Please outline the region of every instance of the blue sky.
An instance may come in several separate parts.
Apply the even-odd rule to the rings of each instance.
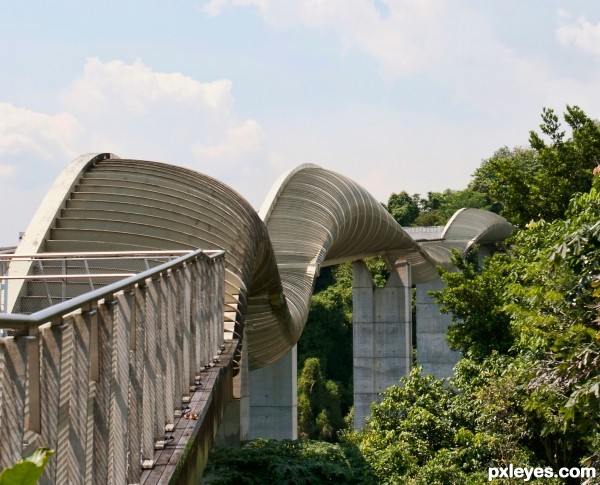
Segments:
[[[465,188],[474,169],[501,146],[527,145],[528,131],[537,127],[542,106],[562,112],[566,104],[579,104],[593,118],[600,118],[600,2],[569,0],[522,1],[372,0],[226,0],[118,2],[42,1],[14,2],[0,0],[0,200],[3,215],[0,227],[0,245],[15,244],[54,179],[71,159],[86,152],[112,152],[124,157],[163,161],[195,168],[232,186],[258,208],[278,175],[301,163],[315,163],[348,175],[368,188],[379,201],[402,189],[412,193]]]

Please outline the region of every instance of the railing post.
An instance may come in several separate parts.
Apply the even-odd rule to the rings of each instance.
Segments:
[[[94,418],[97,405],[96,398],[96,391],[99,378],[99,342],[98,313],[97,309],[91,307],[83,311],[83,316],[87,323],[89,330],[89,382],[87,406],[87,416],[86,425],[87,439],[85,451],[85,469],[84,484],[93,483],[93,479],[95,452],[98,446],[94,430],[95,423]]]
[[[167,408],[170,408],[171,417],[173,408],[167,405],[168,398],[167,385],[168,370],[167,366],[168,358],[168,302],[166,301],[167,295],[167,278],[164,273],[156,280],[158,325],[157,330],[157,365],[156,374],[158,378],[156,384],[158,389],[163,389],[163,399],[156,399],[156,434],[157,448],[164,447],[165,425],[169,420]]]
[[[176,392],[176,377],[175,373],[176,351],[176,344],[175,323],[176,313],[175,309],[176,303],[176,282],[171,270],[164,279],[165,285],[163,313],[165,317],[163,321],[165,325],[166,340],[162,340],[162,344],[165,348],[166,371],[165,378],[165,417],[165,425],[170,425],[171,428],[174,423],[174,412],[176,404],[175,396]]]
[[[114,299],[107,299],[99,305],[99,380],[97,385],[94,436],[94,443],[99,445],[95,448],[94,471],[94,484],[117,484],[126,476],[127,459],[126,455],[128,407],[128,387],[131,307],[126,295],[121,294]]]
[[[143,405],[142,412],[142,441],[141,445],[142,461],[150,462],[153,466],[154,446],[155,442],[162,438],[164,431],[162,419],[158,420],[156,391],[159,373],[158,355],[159,351],[157,340],[160,322],[160,309],[157,289],[159,282],[155,279],[146,280],[147,286],[140,288],[140,297],[144,299],[145,314],[146,318],[144,323],[145,329],[144,373],[143,378],[142,401]]]
[[[183,267],[179,275],[179,296],[181,303],[180,325],[182,330],[182,366],[180,374],[182,389],[182,402],[187,404],[190,399],[190,386],[194,381],[190,379],[191,371],[190,367],[192,359],[190,358],[191,348],[190,342],[191,340],[191,328],[192,324],[191,319],[191,273],[193,270],[193,263],[190,262]]]
[[[130,294],[117,294],[111,313],[113,330],[113,340],[111,360],[111,374],[112,380],[110,392],[109,448],[109,469],[108,484],[115,485],[121,482],[122,478],[127,476],[127,445],[128,425],[129,361],[132,299]]]
[[[59,326],[63,328],[63,347],[61,356],[59,409],[58,424],[58,436],[59,444],[64,438],[63,449],[57,453],[57,468],[56,483],[78,483],[86,474],[86,455],[87,441],[92,438],[88,435],[87,417],[89,400],[90,330],[90,320],[79,312],[68,318]]]
[[[223,273],[220,260],[211,259],[206,263],[209,273],[207,276],[206,285],[209,290],[207,305],[211,310],[209,322],[211,333],[210,344],[211,342],[211,357],[217,354],[223,341],[224,331],[224,317],[222,302],[223,283],[222,278]]]
[[[143,385],[145,354],[145,322],[146,318],[145,295],[145,289],[138,287],[132,290],[132,296],[126,295],[128,301],[132,304],[130,353],[129,368],[129,413],[128,420],[129,424],[128,443],[128,470],[127,475],[128,483],[135,484],[140,483],[141,469],[141,458],[143,419],[144,400]]]
[[[26,408],[26,378],[27,350],[28,342],[26,336],[6,337],[0,343],[2,358],[0,386],[1,397],[0,424],[3,434],[3,438],[0,442],[0,468],[5,468],[12,465],[21,458],[24,433],[24,412]]]
[[[190,286],[190,316],[191,320],[190,325],[190,376],[189,374],[190,383],[195,383],[201,364],[201,355],[200,351],[201,347],[200,318],[199,287],[200,286],[199,279],[200,264],[199,259],[195,259],[190,265],[190,275],[191,279]]]
[[[201,267],[200,290],[201,320],[200,322],[202,330],[202,365],[209,365],[212,359],[210,336],[211,337],[210,327],[211,325],[210,316],[210,289],[208,284],[209,278],[209,268],[206,260],[204,260]]]
[[[183,396],[188,395],[187,368],[184,372],[184,354],[185,350],[184,343],[184,328],[185,324],[184,315],[185,299],[182,276],[185,268],[176,268],[172,274],[171,278],[173,285],[172,291],[170,297],[174,306],[174,318],[173,322],[174,332],[174,348],[175,352],[173,356],[174,380],[174,406],[173,411],[180,415]]]
[[[58,438],[58,429],[62,373],[61,369],[63,345],[66,327],[58,325],[53,325],[42,330],[40,334],[40,339],[42,344],[41,357],[41,371],[40,382],[42,399],[41,404],[41,412],[44,417],[44,424],[41,430],[40,445],[52,448],[57,448]],[[48,463],[44,472],[42,483],[55,483],[57,468],[58,456],[54,456]]]
[[[41,434],[41,409],[40,378],[40,348],[39,331],[38,327],[29,328],[28,357],[28,387],[29,403],[28,422],[26,426],[30,431]]]

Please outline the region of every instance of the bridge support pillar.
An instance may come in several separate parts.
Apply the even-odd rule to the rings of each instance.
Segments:
[[[444,286],[444,281],[438,278],[435,280],[427,283],[416,285],[416,315],[417,361],[423,368],[422,373],[425,375],[430,374],[438,378],[444,378],[451,377],[454,373],[453,369],[460,357],[460,353],[450,349],[446,340],[447,329],[452,321],[452,316],[448,314],[441,314],[434,298],[428,292],[441,290]]]
[[[249,384],[248,356],[246,342],[247,341],[243,341],[238,373],[233,379],[233,398],[227,406],[220,426],[217,435],[215,445],[221,447],[231,447],[236,448],[240,446],[240,442],[248,440],[249,428]]]
[[[371,276],[364,262],[358,261],[354,263],[353,278],[353,344],[354,400],[354,429],[360,429],[364,426],[365,418],[369,415],[371,403],[380,401],[379,394],[391,385],[398,384],[400,378],[408,374],[411,367],[412,353],[411,273],[409,264],[404,261],[396,261],[385,287],[374,287]]]
[[[267,366],[250,372],[250,424],[249,439],[263,438],[272,439],[297,439],[297,348],[295,345],[290,351],[277,361]]]

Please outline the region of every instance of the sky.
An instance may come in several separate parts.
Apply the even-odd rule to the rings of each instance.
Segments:
[[[420,193],[465,188],[478,165],[501,147],[527,146],[529,131],[538,129],[542,108],[549,107],[562,114],[566,105],[578,105],[592,118],[600,119],[600,2],[593,0],[301,0],[95,1],[65,0],[0,1],[0,246],[15,245],[52,183],[69,161],[86,152],[112,152],[121,157],[160,161],[193,168],[229,184],[258,209],[272,184],[284,173],[302,163],[314,163],[351,177],[384,202],[392,192]]]

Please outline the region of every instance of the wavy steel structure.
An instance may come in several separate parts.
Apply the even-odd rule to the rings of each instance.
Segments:
[[[511,232],[513,227],[499,215],[476,209],[463,209],[454,215],[439,240],[417,243],[365,189],[346,177],[314,165],[302,165],[281,178],[272,189],[259,213],[244,199],[229,187],[210,177],[188,169],[162,163],[121,159],[111,154],[83,155],[69,164],[54,184],[30,224],[15,253],[20,254],[43,252],[202,249],[223,249],[226,253],[226,277],[225,294],[226,316],[234,326],[233,331],[240,336],[244,327],[250,370],[262,367],[284,355],[299,339],[307,317],[312,290],[320,267],[382,254],[389,260],[405,259],[411,264],[414,283],[426,282],[437,277],[436,265],[450,268],[451,249],[465,251],[474,243],[504,240]]]

